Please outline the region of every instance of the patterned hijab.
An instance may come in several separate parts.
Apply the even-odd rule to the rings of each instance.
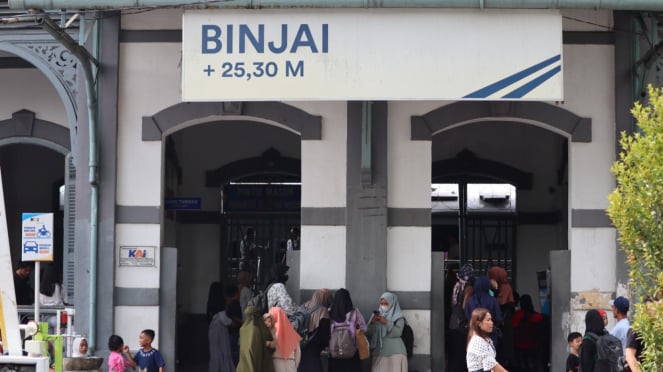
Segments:
[[[279,353],[283,359],[288,359],[290,356],[296,349],[302,337],[297,333],[288,319],[287,315],[283,309],[279,307],[271,307],[268,314],[272,317],[274,323],[275,337]]]
[[[328,289],[322,288],[324,289],[319,289],[314,292],[311,299],[304,304],[306,308],[311,308],[318,304],[322,306],[310,314],[308,329],[310,333],[311,332],[318,328],[321,319],[329,319],[330,317],[328,309],[331,304],[332,300],[331,295]]]
[[[469,264],[464,264],[460,269],[456,275],[458,280],[454,286],[451,301],[452,301],[452,305],[456,305],[459,294],[465,291],[465,288],[468,282],[471,283],[474,278],[474,272],[473,267]]]

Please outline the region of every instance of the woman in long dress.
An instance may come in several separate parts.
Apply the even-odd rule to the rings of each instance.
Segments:
[[[278,307],[272,307],[268,312],[262,316],[273,337],[273,341],[268,342],[268,346],[273,347],[274,351],[272,355],[275,372],[296,372],[301,359],[301,352],[299,344],[301,337],[295,330],[289,320],[284,310]]]
[[[236,372],[274,372],[274,367],[272,357],[273,349],[268,347],[268,341],[273,341],[270,331],[266,326],[258,309],[252,306],[247,306],[245,311],[246,319],[240,330],[240,357]]]
[[[228,318],[224,310],[219,312],[214,315],[210,323],[208,331],[209,345],[210,351],[209,372],[218,372],[233,371],[235,368],[231,353],[229,332],[227,327],[232,323],[232,319]]]
[[[370,341],[371,353],[373,357],[372,372],[408,372],[407,351],[401,337],[405,322],[397,297],[393,294],[389,292],[385,292],[380,297],[380,309],[376,310],[369,320],[367,335]]]

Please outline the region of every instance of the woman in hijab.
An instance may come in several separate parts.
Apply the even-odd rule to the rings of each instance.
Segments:
[[[333,303],[331,307],[330,314],[332,330],[338,326],[343,326],[348,327],[354,338],[356,329],[362,329],[365,333],[366,329],[366,324],[361,312],[354,308],[349,291],[342,288],[335,292]],[[337,372],[354,371],[361,372],[361,362],[359,358],[359,353],[355,353],[354,357],[347,359],[341,359],[329,357],[328,362],[329,372]]]
[[[466,370],[466,343],[469,323],[466,318],[464,311],[467,299],[472,295],[473,282],[475,281],[473,267],[469,264],[463,264],[456,275],[457,280],[451,292],[451,314],[449,324],[448,361],[448,367],[450,371],[462,371]]]
[[[610,366],[603,365],[599,365],[596,356],[597,351],[596,342],[598,338],[606,333],[603,320],[599,312],[595,309],[587,311],[585,318],[585,324],[586,330],[580,350],[580,370],[584,372],[598,372],[610,370]]]
[[[489,294],[490,286],[490,279],[486,276],[481,276],[476,279],[473,288],[473,294],[466,300],[465,315],[468,322],[472,319],[472,312],[477,308],[484,308],[488,310],[494,323],[497,324],[501,323],[503,320],[498,301]],[[499,350],[499,337],[497,327],[494,327],[490,336],[497,350]]]
[[[208,321],[211,321],[215,314],[225,309],[224,289],[221,282],[216,281],[211,283],[208,292],[207,308],[206,313]]]
[[[530,370],[537,371],[543,367],[543,344],[539,341],[545,338],[544,330],[545,322],[543,315],[535,311],[532,300],[530,295],[525,294],[520,297],[520,309],[516,311],[512,319],[512,324],[514,331],[514,345],[517,352],[515,357],[516,363],[522,370]]]
[[[512,325],[512,320],[515,310],[515,302],[512,288],[509,282],[507,271],[503,268],[499,266],[494,266],[489,269],[488,273],[489,279],[494,280],[498,285],[496,297],[499,304],[503,319],[502,323],[495,323],[495,326],[501,330],[502,336],[498,351],[498,360],[505,368],[509,368],[514,355],[514,333]]]
[[[299,344],[302,337],[295,331],[284,310],[278,307],[272,307],[263,317],[267,328],[269,328],[274,341],[269,342],[267,346],[273,346],[274,350],[272,355],[275,372],[296,372],[301,358],[301,352]]]
[[[369,338],[373,357],[372,372],[408,372],[408,366],[406,349],[401,337],[405,322],[397,297],[393,294],[389,292],[384,292],[380,298],[380,305],[379,310],[374,311],[370,319],[367,334]]]
[[[222,372],[234,370],[235,366],[231,353],[230,336],[228,330],[228,326],[233,322],[226,314],[226,310],[215,313],[209,325],[208,333],[210,357],[209,364],[209,372]]]
[[[302,356],[298,371],[307,372],[312,372],[323,371],[322,361],[320,355],[323,349],[327,347],[329,343],[330,333],[330,318],[328,308],[331,304],[331,295],[327,289],[319,289],[314,292],[311,299],[302,305],[307,309],[318,308],[309,315],[308,324],[308,335],[305,344],[302,348]]]
[[[268,308],[275,307],[282,307],[288,316],[292,316],[299,309],[286,290],[285,284],[288,279],[287,273],[289,269],[289,266],[278,263],[269,271],[267,278],[268,285],[266,288],[267,292]]]
[[[245,311],[246,319],[240,329],[240,357],[236,372],[274,372],[274,367],[272,359],[272,355],[273,349],[268,347],[273,339],[271,333],[265,324],[258,309],[252,306],[247,306]]]

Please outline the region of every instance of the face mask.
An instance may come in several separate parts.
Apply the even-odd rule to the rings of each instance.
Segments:
[[[389,309],[389,306],[385,305],[382,305],[380,306],[382,313],[386,313]]]

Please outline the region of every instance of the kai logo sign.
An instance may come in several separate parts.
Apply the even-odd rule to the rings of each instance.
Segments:
[[[152,246],[122,246],[120,249],[119,265],[122,266],[147,267],[155,267],[155,257],[156,247]]]
[[[263,9],[185,10],[182,21],[182,97],[183,101],[363,100],[518,100],[563,101],[562,17],[559,10],[404,9],[365,9]]]

